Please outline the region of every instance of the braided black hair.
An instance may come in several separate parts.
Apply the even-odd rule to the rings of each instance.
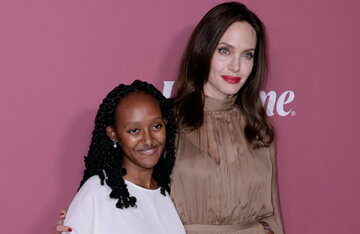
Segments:
[[[95,127],[92,133],[92,137],[87,157],[85,155],[85,168],[83,177],[79,188],[92,176],[96,175],[100,176],[101,184],[104,185],[104,180],[112,190],[109,196],[114,199],[118,199],[116,207],[121,209],[136,206],[136,198],[130,195],[122,175],[124,173],[122,169],[122,161],[123,157],[121,147],[113,148],[113,143],[106,133],[106,127],[114,125],[114,119],[117,106],[120,100],[132,92],[143,91],[153,96],[159,103],[163,117],[167,118],[166,129],[166,143],[164,151],[161,156],[153,171],[153,177],[159,184],[161,194],[166,195],[165,191],[170,192],[170,177],[175,161],[175,124],[173,112],[167,99],[152,85],[146,82],[136,80],[130,85],[121,84],[113,89],[106,97],[100,106],[95,119]]]

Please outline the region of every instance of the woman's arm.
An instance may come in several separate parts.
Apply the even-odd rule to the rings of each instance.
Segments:
[[[272,231],[276,234],[282,234],[285,232],[284,231],[281,214],[280,207],[278,192],[278,186],[277,179],[276,166],[275,145],[275,143],[271,143],[273,144],[270,147],[270,155],[272,163],[272,203],[274,211],[273,215],[269,217],[263,218],[263,222],[264,221],[269,224],[270,227]]]
[[[60,213],[60,218],[57,222],[55,227],[56,231],[56,234],[61,234],[63,232],[70,232],[72,231],[71,227],[65,226],[63,225],[65,217],[66,217],[67,210],[62,210]]]

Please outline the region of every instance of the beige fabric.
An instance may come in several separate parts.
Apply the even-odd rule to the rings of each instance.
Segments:
[[[172,177],[172,196],[179,214],[184,225],[197,224],[203,227],[210,223],[209,230],[200,229],[194,230],[195,225],[191,225],[192,228],[186,231],[190,234],[221,233],[234,234],[255,234],[266,233],[261,224],[251,225],[245,228],[233,229],[236,225],[243,227],[260,219],[269,223],[273,231],[277,234],[283,234],[281,218],[279,212],[276,177],[275,151],[274,147],[252,150],[247,144],[243,131],[244,121],[241,117],[240,108],[234,103],[236,97],[220,100],[206,97],[205,102],[204,124],[201,128],[190,133],[180,132],[178,136],[177,157]],[[214,232],[211,225],[230,225],[228,230]]]

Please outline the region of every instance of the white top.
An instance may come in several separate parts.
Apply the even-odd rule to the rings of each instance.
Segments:
[[[99,176],[91,176],[84,184],[78,192],[71,203],[66,216],[64,224],[72,228],[72,234],[142,234],[146,233],[167,234],[185,234],[185,231],[174,205],[168,193],[165,196],[160,193],[160,188],[153,190],[146,189],[125,180],[128,189],[131,196],[135,196],[137,200],[136,207],[132,207],[121,209],[115,207],[117,199],[111,199],[109,196],[111,189],[106,183],[102,186]]]

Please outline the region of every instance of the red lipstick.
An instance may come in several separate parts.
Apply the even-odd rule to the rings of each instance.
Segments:
[[[225,75],[221,77],[227,82],[231,84],[235,84],[239,82],[241,78],[239,77],[229,76],[225,76]]]

